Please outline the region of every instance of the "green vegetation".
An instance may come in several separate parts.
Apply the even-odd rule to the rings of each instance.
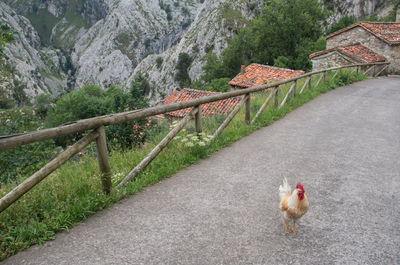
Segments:
[[[51,95],[47,94],[39,94],[35,99],[35,104],[34,102],[36,114],[42,119],[42,120],[46,118],[48,112],[51,108],[53,101]]]
[[[1,23],[0,26],[0,109],[4,109],[11,108],[15,103],[11,98],[8,92],[10,89],[12,72],[15,70],[7,64],[4,59],[5,55],[4,56],[3,50],[6,44],[14,40],[14,38],[11,27],[5,23]]]
[[[191,58],[189,54],[185,53],[180,53],[178,59],[178,61],[176,67],[177,72],[175,76],[175,80],[179,82],[180,87],[189,86],[191,82],[191,80],[188,73],[188,68],[189,68],[191,64],[193,59]]]
[[[392,22],[396,21],[396,17],[398,5],[400,5],[400,0],[392,0],[392,2],[394,6],[392,10],[390,12],[386,18],[383,18],[384,21],[392,21]]]
[[[7,24],[6,23],[2,23],[1,25],[0,23],[0,59],[3,55],[3,49],[5,45],[9,42],[13,40],[13,35],[11,27]]]
[[[85,1],[74,0],[68,1],[62,8],[63,12],[64,13],[57,17],[50,13],[47,8],[43,8],[43,1],[36,0],[28,4],[32,6],[32,12],[28,12],[25,15],[30,21],[39,34],[42,43],[46,46],[52,45],[67,50],[73,47],[75,36],[81,28],[89,28],[89,22],[81,15],[84,9]],[[51,38],[54,28],[56,37],[52,40]],[[62,23],[62,18],[66,19],[67,23]],[[24,3],[16,3],[21,5]],[[62,35],[63,39],[59,39]]]
[[[50,44],[50,38],[52,31],[53,27],[59,22],[59,18],[56,17],[49,12],[45,9],[38,9],[36,13],[28,13],[27,17],[37,31],[43,44],[48,45]]]
[[[356,23],[356,18],[351,16],[345,16],[340,19],[340,20],[335,23],[326,31],[326,35],[328,35],[339,30],[351,25],[355,23]]]
[[[191,88],[196,89],[209,91],[222,92],[227,92],[231,89],[230,88],[229,84],[230,78],[219,78],[217,79],[213,79],[209,84],[205,85],[199,80],[196,80],[196,81],[192,83]]]
[[[113,188],[110,196],[105,195],[102,191],[98,167],[93,146],[88,147],[88,154],[80,159],[76,158],[70,161],[48,177],[0,215],[0,259],[4,259],[9,256],[36,243],[42,244],[46,240],[54,238],[56,232],[65,230],[80,222],[89,216],[132,194],[136,193],[145,187],[171,175],[183,168],[194,163],[220,149],[231,144],[235,141],[257,129],[270,124],[282,117],[292,110],[321,94],[342,85],[365,78],[365,75],[343,71],[332,81],[332,72],[327,75],[327,82],[311,89],[307,88],[302,94],[293,99],[289,99],[286,105],[280,109],[273,108],[272,102],[254,124],[250,126],[245,125],[243,111],[239,113],[225,130],[221,136],[212,141],[207,141],[205,138],[192,146],[182,139],[193,138],[194,124],[190,124],[180,135],[180,139],[174,139],[167,147],[139,176],[137,180],[128,184],[125,188],[117,189],[116,186],[132,168],[144,158],[148,153],[166,134],[169,129],[169,123],[161,123],[150,130],[148,140],[143,146],[123,151],[111,151],[110,162],[113,174],[112,178]],[[204,134],[212,134],[225,117],[215,117],[203,120]],[[252,109],[259,108],[267,96],[264,92],[252,95]],[[1,185],[0,192],[1,196],[4,195],[24,179],[19,177],[16,181]],[[282,86],[281,101],[289,86]],[[314,85],[317,78],[313,78]],[[298,82],[301,88],[302,82]]]
[[[158,69],[160,69],[162,65],[163,61],[163,58],[161,57],[157,57],[156,60],[156,64]]]
[[[123,89],[115,87],[111,87],[105,91],[98,86],[91,85],[87,85],[77,91],[71,92],[58,99],[55,104],[54,108],[48,110],[48,114],[45,123],[45,127],[55,127],[65,123],[97,116],[137,109],[148,107],[147,101],[144,96],[150,90],[149,85],[142,77],[138,76],[132,83],[128,93],[125,93]],[[122,124],[107,127],[106,134],[110,147],[123,149],[142,144],[146,136],[146,132],[144,127],[147,122],[146,120],[139,120]],[[68,137],[62,137],[56,140],[57,145],[65,146],[72,143],[75,139],[80,138],[83,134],[75,134]]]
[[[327,15],[321,8],[317,0],[269,0],[264,3],[261,15],[253,20],[249,26],[240,30],[237,36],[230,41],[228,47],[218,56],[210,52],[205,57],[206,63],[204,67],[205,74],[201,78],[206,85],[214,79],[223,78],[233,78],[239,71],[241,65],[246,65],[250,63],[258,63],[270,65],[275,65],[294,69],[311,70],[311,62],[308,57],[311,53],[325,48],[324,41],[319,37],[323,34],[321,25]]]
[[[45,141],[10,149],[1,152],[0,159],[0,186],[5,182],[14,181],[17,179],[29,176],[41,168],[57,154],[56,147],[53,140]],[[30,107],[25,107],[20,109],[13,109],[0,111],[0,135],[6,135],[15,134],[28,131],[32,131],[43,128],[43,121],[36,115],[35,110]]]

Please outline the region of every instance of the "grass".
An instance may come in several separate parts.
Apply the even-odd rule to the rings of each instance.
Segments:
[[[130,195],[137,193],[147,186],[155,183],[164,178],[168,177],[189,165],[196,163],[220,149],[229,145],[241,138],[260,128],[268,125],[281,118],[291,111],[321,94],[342,85],[364,79],[364,75],[355,73],[351,74],[347,71],[344,71],[331,81],[332,73],[328,74],[326,82],[317,87],[310,89],[306,88],[304,92],[295,98],[290,98],[285,106],[279,109],[273,108],[272,100],[267,108],[254,124],[248,126],[244,124],[244,114],[242,109],[220,136],[204,146],[194,144],[192,148],[187,146],[187,141],[181,140],[193,137],[190,133],[194,132],[194,123],[189,124],[185,131],[180,132],[179,139],[174,139],[148,167],[141,173],[136,181],[128,183],[126,187],[117,190],[116,186],[130,170],[144,158],[149,152],[169,131],[169,124],[161,124],[152,134],[149,141],[140,148],[129,150],[124,152],[112,151],[110,155],[113,189],[109,196],[103,194],[99,175],[94,146],[89,146],[89,153],[79,161],[73,159],[64,165],[35,187],[6,210],[0,214],[0,261],[34,244],[42,244],[47,240],[52,240],[57,232],[68,229],[95,213]],[[204,134],[212,134],[225,117],[215,117],[203,120]],[[267,95],[266,93],[259,93],[252,96],[252,118],[255,114],[257,107],[261,106]],[[4,195],[18,184],[22,179],[12,183],[3,184],[0,190],[0,197]],[[284,86],[282,90],[287,91],[290,86]],[[283,99],[286,93],[281,93],[279,98]],[[301,90],[303,80],[298,86]],[[312,81],[315,85],[317,77]]]

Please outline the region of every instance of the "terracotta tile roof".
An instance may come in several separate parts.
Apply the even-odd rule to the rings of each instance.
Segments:
[[[240,102],[241,96],[218,101],[201,105],[202,111],[202,116],[205,117],[213,115],[226,115]],[[179,90],[175,90],[169,95],[164,99],[163,104],[168,104],[186,101],[202,97],[214,95],[221,93],[216,92],[206,91],[186,88]],[[171,112],[164,114],[170,116],[182,118],[183,117],[190,112],[191,108],[186,108],[188,109],[184,109]]]
[[[264,82],[274,82],[295,77],[296,76],[304,74],[306,72],[299,70],[294,70],[283,68],[275,67],[253,63],[245,69],[244,73],[240,73],[233,79],[229,83],[230,85],[248,88],[253,86],[266,84]]]
[[[392,22],[360,22],[360,23],[349,26],[333,33],[327,36],[326,39],[328,39],[356,27],[360,27],[372,34],[386,43],[390,45],[400,45],[400,23]]]
[[[327,54],[335,51],[340,53],[360,63],[366,63],[385,62],[386,60],[385,58],[376,53],[364,46],[358,43],[356,44],[336,47],[334,48],[321,51],[314,53],[310,55],[310,59],[317,57],[321,55]]]

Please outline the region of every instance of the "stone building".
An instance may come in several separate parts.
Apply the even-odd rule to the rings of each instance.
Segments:
[[[231,90],[243,89],[251,87],[258,85],[262,85],[268,83],[280,81],[285,79],[289,79],[299,75],[306,73],[300,70],[294,70],[283,68],[276,67],[254,63],[253,63],[246,67],[242,66],[241,72],[235,77],[229,83]]]
[[[347,57],[355,57],[353,56],[347,56],[342,50],[352,45],[358,44],[359,50],[368,54],[373,54],[366,50],[368,49],[386,59],[390,64],[388,71],[389,73],[400,74],[400,22],[361,22],[335,32],[326,37],[327,43],[327,50],[316,53],[310,55],[313,63],[313,70],[319,70],[327,65],[328,56],[331,60],[331,66],[338,66],[344,63],[353,62]],[[364,45],[364,49],[360,47]],[[397,15],[399,18],[399,11]],[[373,57],[379,58],[374,55]]]
[[[349,45],[336,47],[317,52],[310,55],[310,57],[313,63],[313,70],[316,71],[333,67],[337,67],[345,65],[364,63],[385,62],[386,60],[385,58],[376,53],[362,45],[358,43]]]

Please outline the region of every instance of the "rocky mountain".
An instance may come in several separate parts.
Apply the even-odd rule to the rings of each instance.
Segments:
[[[238,29],[245,26],[260,10],[263,0],[95,0],[3,0],[0,4],[0,22],[6,22],[14,29],[15,41],[7,45],[5,51],[6,56],[0,68],[0,88],[9,96],[16,91],[22,91],[31,99],[41,93],[49,93],[55,96],[80,87],[86,84],[96,84],[106,88],[111,85],[126,86],[139,74],[149,81],[152,89],[147,96],[154,103],[179,86],[175,79],[175,69],[179,54],[184,52],[190,55],[192,59],[188,72],[192,82],[202,74],[203,57],[209,50],[219,54],[227,45],[229,39],[236,34]],[[344,15],[352,15],[363,17],[379,12],[383,14],[393,7],[393,2],[382,0],[324,0],[324,5],[333,11],[330,18],[331,23]]]

